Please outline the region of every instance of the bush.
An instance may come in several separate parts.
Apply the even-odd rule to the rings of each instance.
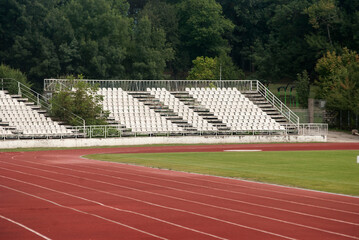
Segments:
[[[18,69],[14,69],[6,65],[2,64],[0,66],[0,79],[6,79],[6,81],[2,82],[6,85],[2,86],[0,86],[6,88],[9,92],[11,94],[17,94],[18,92],[18,86],[17,82],[19,82],[30,88],[31,88],[32,84],[27,81],[27,79],[26,75],[19,70]],[[12,81],[15,80],[17,81]]]
[[[306,108],[307,106],[308,108],[308,99],[310,91],[310,79],[307,71],[305,69],[301,74],[297,74],[297,80],[295,83],[297,93],[298,97],[298,101],[300,105]]]
[[[107,124],[106,120],[109,115],[109,111],[104,111],[102,106],[103,96],[97,95],[98,87],[88,84],[82,81],[78,81],[74,80],[74,84],[72,89],[66,89],[56,92],[53,96],[51,101],[52,105],[52,115],[69,124],[74,125],[82,125],[82,123],[75,119],[71,113],[75,114],[79,116],[84,119],[87,125],[105,125]]]

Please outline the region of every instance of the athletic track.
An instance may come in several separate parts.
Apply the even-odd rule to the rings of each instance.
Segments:
[[[268,151],[297,150],[359,149],[359,143],[332,144],[328,143],[312,144],[221,145],[121,148],[28,152],[0,152],[0,239],[64,239],[68,240],[81,239],[221,239],[359,239],[359,198],[232,179],[194,174],[82,159],[81,155],[97,153],[179,152],[184,151],[196,152],[247,149]]]

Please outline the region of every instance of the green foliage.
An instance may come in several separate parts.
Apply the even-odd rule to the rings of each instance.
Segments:
[[[181,71],[181,61],[178,56],[180,56],[179,52],[179,48],[181,44],[179,37],[179,30],[177,12],[178,12],[176,6],[168,3],[162,0],[149,0],[146,4],[142,10],[139,14],[139,18],[147,17],[150,21],[153,28],[158,29],[162,29],[166,37],[166,45],[172,48],[173,57],[167,60],[167,67],[174,75]]]
[[[189,80],[214,80],[218,78],[215,74],[217,65],[216,60],[213,58],[200,56],[193,60],[193,68],[190,70],[189,75],[187,78]]]
[[[27,81],[27,79],[26,75],[21,72],[21,71],[17,69],[13,69],[7,65],[1,64],[0,67],[0,79],[7,79],[10,81],[6,81],[7,86],[6,87],[7,90],[12,94],[18,94],[18,86],[17,82],[19,82],[30,88],[31,88],[32,84],[31,83]],[[11,81],[11,79],[17,80],[15,81]]]
[[[103,110],[102,100],[103,102],[103,96],[97,94],[98,86],[90,85],[82,81],[78,80],[74,80],[73,89],[64,89],[55,93],[54,94],[51,101],[52,105],[52,109],[51,114],[56,117],[65,122],[72,125],[80,125],[84,124],[76,119],[74,119],[72,113],[77,115],[84,119],[87,125],[103,125],[107,124],[106,120],[109,114],[108,112]]]
[[[328,41],[331,45],[333,44],[330,30],[334,24],[338,22],[338,10],[337,8],[334,0],[319,0],[314,2],[311,6],[306,9],[305,8],[305,13],[307,13],[309,17],[309,21],[313,28],[318,29],[324,28],[324,32],[326,32],[328,40]]]
[[[179,28],[179,32],[182,46],[180,51],[182,51],[183,59],[194,59],[198,56],[205,56],[214,57],[223,53],[228,53],[230,49],[227,41],[224,37],[224,35],[232,31],[234,27],[233,23],[222,15],[222,7],[214,0],[183,0],[178,5]]]
[[[264,10],[267,14],[263,16],[262,22],[267,18],[267,23],[263,23],[268,29],[264,32],[259,32],[257,38],[253,40],[251,50],[248,54],[250,54],[256,67],[257,75],[261,78],[273,80],[284,79],[296,80],[296,74],[304,69],[311,69],[315,62],[315,52],[309,48],[308,43],[304,40],[306,35],[311,31],[311,27],[308,22],[308,17],[302,12],[309,4],[308,0],[300,1],[287,1],[279,2],[268,1],[272,3],[268,3]]]
[[[189,73],[188,80],[220,80],[218,79],[227,80],[234,80],[242,78],[244,74],[241,70],[234,65],[230,57],[226,55],[222,55],[222,56],[214,58],[200,56],[193,60],[193,66]]]
[[[0,2],[0,58],[2,63],[24,72],[35,87],[41,87],[44,78],[84,73],[88,77],[94,79],[146,79],[165,78],[164,73],[174,78],[186,76],[191,67],[192,60],[199,56],[207,56],[213,58],[220,56],[230,57],[226,63],[222,63],[223,79],[238,79],[237,74],[226,76],[227,72],[232,73],[239,67],[248,73],[269,80],[284,80],[293,81],[297,78],[296,74],[306,68],[312,76],[317,60],[328,51],[340,51],[344,45],[353,50],[359,51],[359,1],[345,0],[267,0],[263,1],[233,0],[45,0],[12,0]],[[230,66],[234,68],[227,71],[225,68]]]
[[[319,86],[318,96],[326,100],[327,102],[327,108],[335,110],[348,110],[358,114],[359,112],[359,56],[357,52],[344,48],[339,56],[335,51],[326,53],[318,62],[316,66],[316,70],[319,76],[317,83]]]
[[[234,64],[231,57],[225,54],[220,55],[220,56],[215,58],[217,66],[215,67],[216,76],[220,76],[221,74],[221,79],[224,80],[236,80],[243,79],[245,75],[243,71],[235,65]]]
[[[129,50],[129,56],[128,61],[129,65],[127,67],[128,74],[131,78],[140,80],[145,79],[163,79],[163,73],[167,62],[173,59],[173,49],[166,43],[166,39],[165,32],[161,29],[153,27],[147,16],[144,16],[138,20],[138,23],[135,27],[132,37],[132,42],[131,46]]]
[[[132,21],[126,16],[128,5],[124,0],[113,1],[107,0],[70,0],[67,4],[60,8],[58,12],[55,12],[51,19],[51,26],[57,26],[52,30],[61,40],[57,44],[60,54],[60,62],[63,68],[61,74],[73,73],[77,74],[82,73],[93,78],[100,78],[123,77],[125,73],[124,61],[127,55],[127,51],[130,41],[130,32]],[[63,25],[68,26],[63,35]]]
[[[295,83],[296,90],[298,97],[299,104],[305,108],[308,107],[308,99],[310,91],[310,78],[307,71],[305,69],[301,74],[297,74],[297,80]]]

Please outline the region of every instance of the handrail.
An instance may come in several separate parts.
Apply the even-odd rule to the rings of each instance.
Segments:
[[[68,133],[58,134],[6,134],[0,130],[0,140],[27,138],[31,138],[35,139],[38,137],[50,139],[51,138],[99,138],[144,137],[148,137],[165,136],[169,137],[174,136],[202,136],[206,137],[217,136],[232,136],[245,135],[249,136],[262,135],[268,136],[269,135],[280,136],[278,135],[286,136],[290,135],[305,136],[327,136],[328,132],[328,124],[289,124],[285,126],[286,130],[264,130],[220,131],[185,131],[169,132],[165,131],[161,132],[126,132],[119,125],[100,125],[74,126],[67,128],[73,131],[72,135]]]
[[[38,93],[22,83],[17,81],[17,80],[10,78],[1,78],[0,80],[1,84],[1,88],[2,90],[6,89],[6,90],[10,88],[10,86],[14,87],[16,85],[16,94],[28,99],[32,102],[43,108],[49,112],[50,112],[52,108],[52,104],[49,103],[49,98],[46,97]],[[84,127],[86,124],[85,120],[79,116],[69,111],[67,111],[78,124],[83,124]]]
[[[256,91],[264,97],[292,124],[299,124],[299,117],[284,104],[266,87],[258,80],[90,80],[82,79],[77,81],[82,81],[91,84],[96,84],[100,87],[105,88],[121,88],[125,91],[146,91],[147,87],[154,88],[165,88],[169,91],[183,91],[189,87],[200,88],[198,87],[211,88],[236,88],[240,91]],[[55,91],[56,82],[62,87],[72,87],[73,81],[65,79],[44,79],[44,87],[45,91]]]
[[[146,91],[147,88],[165,88],[170,91],[184,91],[186,87],[192,87],[199,88],[197,87],[214,88],[227,88],[234,87],[241,91],[245,91],[252,90],[252,84],[253,80],[221,80],[223,81],[215,80],[99,80],[77,79],[75,81],[66,79],[44,79],[44,91],[50,92],[54,92],[56,89],[56,83],[58,83],[60,87],[64,87],[71,88],[73,83],[77,81],[81,81],[90,84],[95,84],[102,88],[121,88],[125,91]]]
[[[259,93],[271,104],[291,123],[297,125],[299,125],[299,117],[291,110],[271,92],[268,88],[263,85],[260,81],[256,80],[256,89],[258,93]]]

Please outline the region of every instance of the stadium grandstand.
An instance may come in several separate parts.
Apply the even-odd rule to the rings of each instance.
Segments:
[[[285,139],[289,136],[308,135],[326,137],[327,131],[327,124],[301,124],[299,117],[284,104],[259,81],[255,80],[212,81],[166,80],[79,80],[98,86],[98,95],[104,96],[103,109],[109,111],[108,125],[100,126],[87,126],[82,118],[72,113],[68,113],[78,120],[78,126],[69,126],[50,117],[48,112],[52,105],[48,102],[53,92],[63,88],[73,89],[73,81],[62,79],[44,79],[44,96],[37,93],[14,80],[2,79],[0,95],[0,136],[3,140],[12,139],[48,139],[79,138],[144,137],[166,136],[164,137],[189,136],[280,136]]]

